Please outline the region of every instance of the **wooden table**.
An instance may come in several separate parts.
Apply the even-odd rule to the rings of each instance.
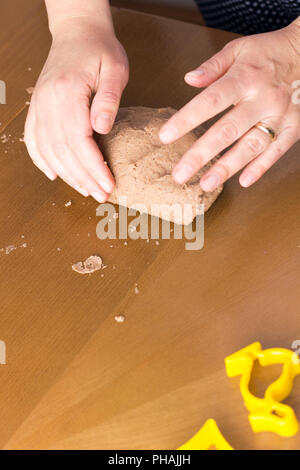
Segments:
[[[8,135],[8,142],[0,143],[1,172],[0,229],[1,248],[13,245],[19,247],[8,254],[1,252],[0,287],[0,339],[6,342],[8,364],[0,366],[0,446],[9,449],[71,448],[76,449],[175,449],[195,433],[207,418],[215,418],[226,438],[237,449],[300,449],[300,435],[287,439],[268,433],[252,434],[239,390],[239,378],[227,379],[224,367],[224,357],[256,340],[266,347],[291,347],[292,341],[300,339],[300,172],[299,145],[295,146],[262,180],[247,190],[240,188],[236,176],[227,183],[222,195],[205,217],[205,245],[201,251],[185,251],[184,240],[163,240],[159,243],[129,240],[127,247],[122,240],[100,241],[96,236],[96,201],[82,197],[60,181],[50,182],[33,166],[21,141],[28,100],[27,87],[34,85],[51,44],[42,0],[13,0],[2,6],[0,37],[0,78],[7,83],[7,104],[0,107],[1,134]],[[114,10],[114,19],[118,36],[127,49],[131,64],[131,79],[123,99],[124,105],[167,106],[180,107],[196,93],[183,82],[184,73],[212,54],[235,36],[230,34],[190,24],[122,10]],[[93,254],[100,254],[108,268],[85,278],[72,271],[71,264]],[[257,367],[251,387],[259,395],[281,370],[276,366],[263,369]],[[287,401],[300,417],[299,379]],[[118,324],[114,318],[118,314],[125,314],[126,321]]]

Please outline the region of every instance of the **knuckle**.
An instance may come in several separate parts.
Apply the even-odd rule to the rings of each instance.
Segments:
[[[256,136],[249,136],[245,138],[245,143],[247,148],[251,153],[251,155],[257,155],[263,152],[265,145],[263,141],[263,140]]]
[[[207,91],[206,93],[200,94],[200,96],[202,95],[203,104],[209,108],[207,109],[214,108],[218,108],[222,100],[222,98],[220,94],[216,92]]]
[[[122,61],[117,61],[116,66],[116,72],[117,76],[121,77],[125,80],[127,81],[129,76],[129,67],[128,62]]]
[[[78,86],[81,82],[79,78],[75,76],[71,73],[63,73],[54,79],[53,87],[56,98],[60,101],[67,99],[70,97],[70,90],[73,90],[78,88]]]
[[[110,104],[117,105],[119,102],[120,97],[117,91],[110,89],[111,90],[107,89],[105,90],[101,90],[100,95],[100,100],[105,103]]]
[[[221,125],[218,133],[219,139],[222,143],[226,144],[230,144],[236,140],[238,138],[239,134],[239,130],[237,125],[233,122],[227,122]]]
[[[84,169],[91,177],[95,177],[98,167],[97,169],[97,164],[91,160],[87,159],[80,158],[80,162]]]
[[[187,165],[192,169],[193,173],[199,170],[199,168],[203,167],[205,163],[203,155],[199,152],[197,148],[194,148],[190,150],[188,155],[187,155],[182,159],[182,163]]]
[[[202,168],[207,162],[207,158],[204,156],[202,151],[201,150],[200,145],[199,148],[195,148],[193,155],[192,154],[189,162],[191,167],[192,166],[195,172],[199,170],[199,168]]]
[[[51,147],[55,155],[59,156],[63,156],[65,154],[66,148],[66,144],[64,143],[59,142],[55,142],[51,144]]]
[[[67,88],[71,85],[71,83],[73,80],[70,74],[64,73],[62,74],[61,74],[55,78],[54,83],[55,90],[59,92],[62,90],[64,91]]]
[[[283,155],[285,151],[282,147],[282,146],[277,143],[277,144],[273,150],[273,157],[275,161],[276,161]]]
[[[236,47],[240,47],[244,42],[244,37],[240,37],[230,41],[223,47],[223,50],[231,50]]]
[[[215,171],[221,175],[224,181],[228,179],[231,175],[231,172],[229,166],[224,163],[220,162],[218,162],[215,166]]]
[[[251,169],[258,179],[259,178],[268,170],[268,167],[262,163],[260,162],[261,163],[256,162]]]
[[[202,154],[197,151],[191,159],[191,162],[189,163],[193,162],[193,166],[195,171],[197,171],[197,170],[205,165],[205,160]]]
[[[85,169],[88,174],[91,175],[95,176],[96,172],[95,171],[95,167],[93,165],[86,163],[85,162],[84,167]]]
[[[207,63],[207,67],[214,73],[218,75],[219,74],[222,72],[222,67],[220,59],[217,57],[212,57]]]
[[[195,127],[196,117],[194,114],[190,113],[189,114],[185,114],[181,115],[174,126],[177,130],[179,130],[187,132],[191,129]],[[192,149],[195,150],[195,149],[196,148]]]
[[[47,144],[43,142],[40,142],[38,147],[39,149],[40,154],[44,157],[46,157],[49,152],[49,149]]]
[[[231,41],[225,44],[223,48],[221,49],[224,51],[226,51],[232,49],[233,45],[233,43],[236,41],[234,40],[232,41]]]

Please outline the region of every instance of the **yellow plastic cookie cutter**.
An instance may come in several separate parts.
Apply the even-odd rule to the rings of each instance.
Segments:
[[[214,419],[208,419],[199,431],[188,441],[176,450],[207,450],[212,447],[214,447],[219,450],[233,450],[233,449],[223,436],[220,431]]]
[[[225,358],[226,373],[230,378],[241,374],[240,388],[246,408],[250,411],[249,420],[252,428],[254,432],[261,432],[268,431],[273,432],[285,437],[289,437],[294,435],[298,432],[299,424],[293,409],[289,406],[280,402],[286,398],[290,393],[293,386],[294,378],[300,374],[300,361],[298,355],[294,352],[290,350],[281,348],[274,348],[262,350],[260,342],[256,342]],[[275,364],[282,364],[283,368],[280,377],[267,388],[264,398],[257,397],[250,392],[249,385],[255,360],[258,360],[260,365],[265,366]]]

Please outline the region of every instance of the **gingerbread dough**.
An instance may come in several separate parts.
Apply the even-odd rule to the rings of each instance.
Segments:
[[[201,188],[199,182],[201,177],[211,165],[210,162],[189,181],[183,185],[176,184],[172,177],[172,169],[184,154],[204,131],[203,127],[189,133],[172,144],[165,145],[160,142],[158,135],[159,128],[177,111],[171,108],[162,108],[158,109],[143,107],[129,107],[120,109],[112,130],[108,135],[102,135],[96,134],[95,138],[116,180],[116,186],[110,198],[111,202],[118,203],[120,196],[127,196],[126,207],[134,207],[138,204],[143,204],[146,208],[145,212],[178,223],[189,224],[198,213],[199,204],[203,204],[205,211],[211,206],[222,190],[222,186],[209,193],[204,192]],[[179,204],[182,208],[184,204],[189,204],[192,209],[190,215],[184,221],[172,212],[168,211],[158,213],[157,205],[166,205]]]

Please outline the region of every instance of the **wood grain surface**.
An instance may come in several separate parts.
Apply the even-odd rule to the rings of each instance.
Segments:
[[[96,201],[81,196],[60,181],[50,182],[33,166],[21,141],[28,100],[27,87],[34,85],[51,44],[42,0],[8,0],[1,5],[0,52],[0,79],[7,83],[7,105],[0,105],[1,134],[8,135],[8,141],[0,144],[1,171],[0,228],[1,251],[0,284],[0,339],[6,342],[8,364],[0,366],[0,447],[11,449],[176,449],[199,429],[207,418],[215,418],[225,437],[235,449],[300,449],[300,435],[288,439],[269,433],[252,434],[239,389],[239,379],[226,378],[224,362],[226,356],[254,341],[260,341],[263,347],[291,347],[293,340],[300,340],[300,172],[299,145],[295,146],[262,180],[249,189],[241,189],[236,176],[227,183],[221,196],[205,217],[205,245],[201,251],[185,251],[185,240],[135,241],[110,240],[100,241],[96,235]],[[113,13],[117,35],[127,49],[131,65],[130,81],[123,98],[123,105],[166,106],[180,107],[196,93],[183,82],[184,73],[212,55],[235,35],[181,22],[117,9]],[[98,253],[107,265],[106,269],[86,277],[72,271],[71,264]],[[279,367],[257,367],[251,387],[259,395],[280,372]],[[299,379],[287,401],[300,417]],[[119,314],[126,315],[124,323],[117,323],[113,317]],[[6,255],[5,248],[11,245],[19,247]]]

